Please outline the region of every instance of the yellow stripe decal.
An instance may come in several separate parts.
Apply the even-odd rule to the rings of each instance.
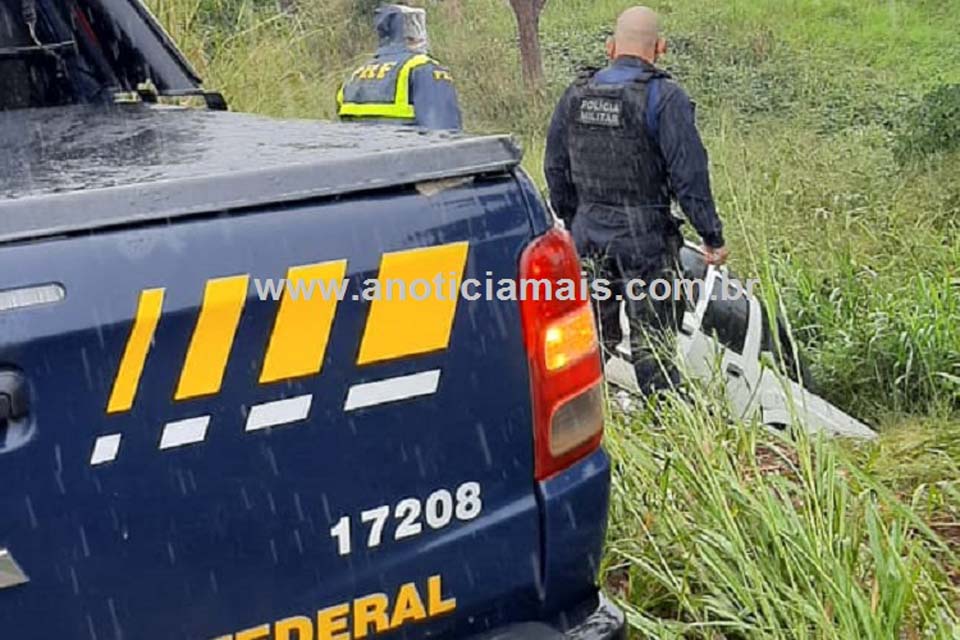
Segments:
[[[321,369],[338,301],[334,290],[343,280],[346,269],[346,260],[291,267],[288,272],[283,296],[274,324],[260,377],[260,383],[267,383],[315,374]]]
[[[380,289],[378,296],[373,300],[359,352],[358,364],[365,364],[442,350],[448,346],[469,246],[466,241],[435,247],[383,254],[378,280]],[[419,279],[430,283],[429,297],[422,299],[426,289],[422,286],[414,286]],[[439,275],[444,283],[438,292],[435,282]]]
[[[142,290],[134,321],[107,406],[107,414],[127,411],[132,407],[147,356],[161,315],[164,296],[164,288]]]
[[[236,331],[247,295],[249,275],[212,279],[207,282],[202,306],[186,357],[175,397],[177,401],[219,392]]]

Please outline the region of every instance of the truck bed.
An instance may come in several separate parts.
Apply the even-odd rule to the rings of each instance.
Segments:
[[[429,133],[398,127],[274,119],[253,115],[124,103],[109,107],[80,106],[0,113],[0,148],[5,149],[0,169],[0,244],[187,216],[339,195],[510,168],[520,162],[521,153],[508,136],[473,137],[459,134]]]

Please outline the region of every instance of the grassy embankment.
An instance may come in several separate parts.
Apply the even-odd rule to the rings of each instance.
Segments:
[[[694,95],[713,166],[716,195],[729,230],[736,271],[762,278],[766,297],[783,307],[810,358],[819,387],[830,400],[882,430],[880,443],[862,448],[821,442],[778,443],[746,424],[727,425],[716,390],[704,389],[699,408],[676,404],[650,410],[631,422],[615,416],[607,440],[616,465],[607,572],[638,630],[653,637],[875,638],[952,637],[957,596],[950,583],[960,564],[944,541],[960,539],[957,463],[960,452],[960,94],[960,54],[953,25],[960,24],[960,4],[917,0],[740,0],[725,2],[670,0],[660,4],[674,48],[666,63]],[[271,0],[152,0],[152,4],[211,86],[224,91],[234,108],[282,116],[331,117],[336,84],[373,44],[357,1],[306,2],[297,17],[278,15]],[[602,62],[602,38],[623,0],[552,0],[542,25],[549,83],[542,96],[529,96],[518,81],[512,17],[502,0],[463,0],[429,4],[436,54],[450,64],[458,81],[470,129],[516,132],[528,150],[526,166],[539,181],[544,127],[554,101],[578,65]]]

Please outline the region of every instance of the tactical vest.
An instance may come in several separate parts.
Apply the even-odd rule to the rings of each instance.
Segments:
[[[404,52],[398,54],[377,56],[375,59],[356,70],[338,92],[338,115],[344,118],[379,118],[414,121],[417,116],[410,95],[410,75],[417,67],[436,62],[426,55]]]
[[[646,114],[650,81],[660,75],[653,71],[637,80],[623,85],[605,85],[595,83],[592,72],[580,77],[574,86],[570,108],[568,128],[568,141],[572,178],[577,188],[578,198],[582,204],[598,204],[626,210],[651,210],[650,223],[657,223],[662,212],[666,221],[669,216],[670,194],[666,165],[658,144],[647,127]]]

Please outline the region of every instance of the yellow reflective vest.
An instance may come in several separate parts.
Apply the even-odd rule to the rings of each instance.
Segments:
[[[395,54],[380,55],[356,70],[337,93],[338,115],[345,118],[379,118],[403,120],[414,120],[417,116],[410,94],[410,76],[414,69],[424,65],[437,63],[427,55],[403,52]]]

